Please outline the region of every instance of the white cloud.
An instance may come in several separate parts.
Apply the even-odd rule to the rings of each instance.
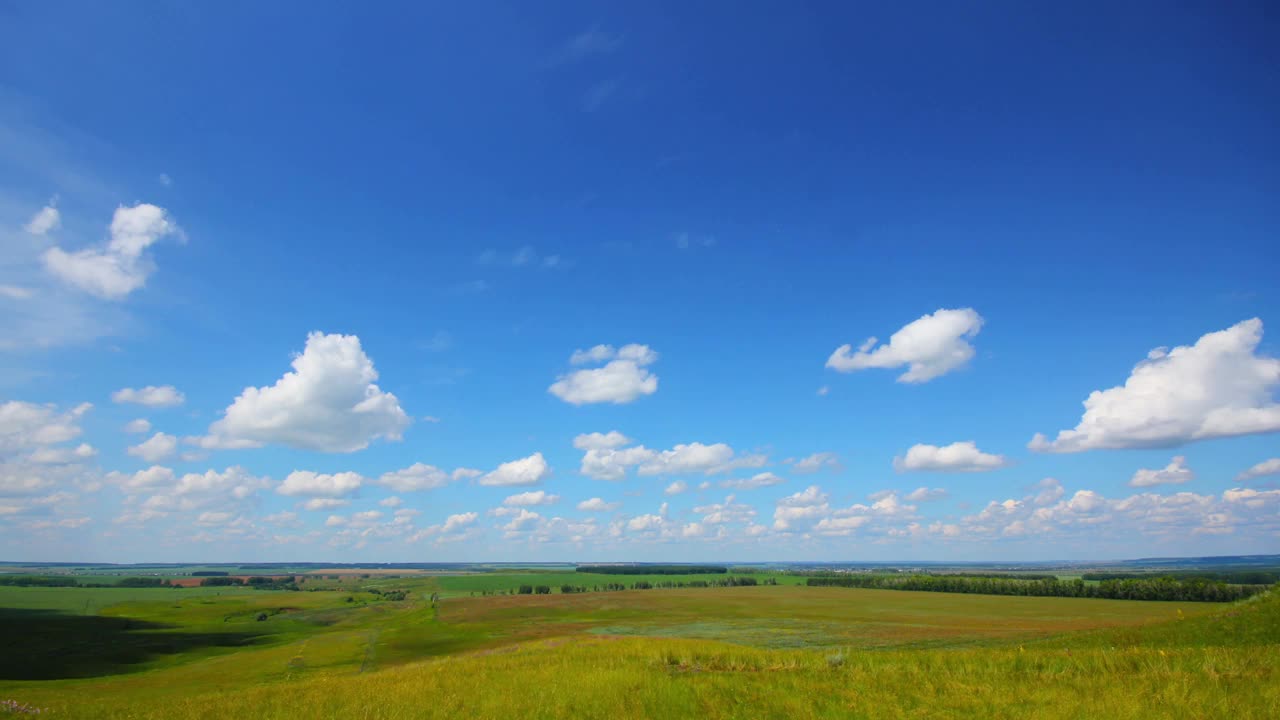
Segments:
[[[402,499],[397,496],[390,496],[379,501],[379,505],[384,507],[393,508],[399,507],[402,503]]]
[[[1228,329],[1203,335],[1193,346],[1153,349],[1145,360],[1136,365],[1123,386],[1092,392],[1084,402],[1085,412],[1076,428],[1060,431],[1053,442],[1037,433],[1028,446],[1032,450],[1048,452],[1075,452],[1104,448],[1170,447],[1204,439],[1280,431],[1280,403],[1275,402],[1275,393],[1280,387],[1280,360],[1259,355],[1255,352],[1264,332],[1261,320],[1254,318],[1237,324]]]
[[[607,433],[596,432],[585,434],[581,434],[575,437],[573,443],[574,448],[581,450],[606,449],[613,449],[630,444],[633,440],[615,430]]]
[[[828,395],[830,391],[830,387],[827,385],[823,385],[816,390],[816,395],[821,396],[819,397]]]
[[[378,483],[391,488],[398,492],[412,492],[439,488],[446,485],[454,479],[450,474],[440,468],[422,463],[417,463],[404,469],[388,472],[380,476]]]
[[[332,498],[313,498],[301,504],[302,508],[308,511],[325,511],[348,506],[352,502],[348,499]]]
[[[628,468],[636,466],[638,474],[643,476],[703,473],[708,475],[732,471],[739,468],[757,468],[767,464],[767,456],[760,454],[737,455],[731,447],[723,443],[708,445],[696,442],[685,444],[679,444],[668,450],[658,451],[639,446],[628,448],[602,447],[591,447],[585,451],[580,470],[583,474],[596,479],[617,481],[624,478]]]
[[[736,502],[734,495],[730,495],[721,503],[714,503],[695,507],[694,512],[703,515],[700,524],[705,526],[710,525],[716,526],[732,523],[749,523],[753,521],[757,514],[756,510],[748,504]]]
[[[147,279],[155,270],[155,263],[146,252],[149,247],[162,238],[171,235],[181,236],[181,230],[163,208],[148,204],[139,204],[130,208],[122,206],[116,209],[110,228],[110,239],[104,247],[88,248],[69,253],[58,247],[50,248],[43,257],[46,268],[61,280],[86,292],[106,299],[117,300],[144,286]]]
[[[1280,458],[1272,458],[1257,464],[1251,467],[1237,476],[1237,480],[1244,481],[1271,475],[1280,474]]]
[[[528,531],[532,529],[542,517],[539,513],[520,508],[511,521],[501,528],[508,533],[514,533]]]
[[[27,233],[38,236],[43,236],[58,228],[60,224],[60,214],[53,200],[49,204],[38,211],[23,228]]]
[[[994,470],[1007,466],[1010,462],[1003,456],[981,452],[973,441],[964,441],[941,447],[925,444],[918,444],[911,447],[904,457],[895,457],[893,463],[896,470],[900,472],[917,471],[952,472],[982,472]]]
[[[355,472],[346,472],[331,474],[322,474],[309,471],[294,471],[289,474],[276,490],[280,495],[333,498],[349,496],[361,487],[364,478]]]
[[[664,494],[669,496],[683,493],[688,490],[688,485],[683,481],[678,480],[669,484],[664,491]]]
[[[671,449],[655,453],[638,467],[637,472],[641,475],[679,474],[700,472],[711,473],[724,470],[734,457],[734,450],[723,442],[710,445],[695,442],[686,444],[678,444]]]
[[[490,486],[516,486],[537,484],[551,475],[551,469],[540,452],[536,452],[525,458],[504,463],[478,480],[478,484]]]
[[[58,412],[57,407],[51,404],[43,405],[19,401],[8,401],[0,405],[0,453],[18,452],[69,441],[79,436],[82,431],[79,424],[80,420],[93,406],[88,403],[84,403],[67,412]]]
[[[34,296],[34,291],[28,288],[4,284],[0,284],[0,296],[15,300],[27,300]]]
[[[835,349],[825,366],[845,373],[870,368],[894,368],[907,365],[908,369],[897,381],[907,383],[923,383],[945,374],[966,364],[976,353],[969,341],[978,334],[983,324],[983,318],[972,308],[954,309],[942,309],[911,322],[893,334],[888,344],[876,348],[877,339],[873,336],[863,343],[856,352],[847,344]]]
[[[733,479],[721,481],[720,486],[726,488],[732,488],[742,490],[747,490],[776,485],[786,482],[785,479],[770,472],[763,472],[755,475],[747,479]]]
[[[831,452],[818,452],[795,461],[792,467],[793,472],[801,474],[815,473],[824,469],[837,470],[842,469],[838,456]]]
[[[97,456],[97,450],[87,443],[82,443],[75,448],[46,446],[35,449],[28,457],[29,462],[40,464],[66,464],[78,462]]]
[[[577,509],[586,512],[607,512],[615,510],[621,506],[621,503],[615,502],[607,502],[598,497],[594,497],[577,504]]]
[[[615,352],[611,346],[598,346],[587,351],[577,350],[570,359],[575,364],[591,361],[599,362],[613,357],[604,367],[577,370],[561,376],[547,389],[550,393],[566,402],[576,405],[599,403],[623,404],[632,402],[642,395],[650,395],[656,392],[658,387],[658,378],[645,367],[657,361],[658,355],[646,345],[631,344],[622,347]]]
[[[774,518],[774,529],[784,531],[791,531],[797,523],[802,524],[813,522],[829,514],[830,508],[827,495],[817,486],[810,486],[804,490],[778,500],[775,507]]]
[[[467,468],[457,468],[452,473],[450,478],[455,481],[477,478],[484,474],[483,472],[477,469]]]
[[[905,500],[912,502],[924,502],[938,500],[948,497],[949,493],[944,488],[937,488],[919,487],[906,495]]]
[[[511,507],[523,507],[554,504],[559,501],[560,496],[547,493],[541,490],[537,490],[511,495],[504,499],[503,505]]]
[[[203,473],[188,473],[172,482],[173,473],[166,468],[154,467],[125,479],[122,487],[131,493],[140,490],[155,491],[139,504],[131,497],[126,500],[126,511],[116,521],[127,524],[137,524],[164,517],[176,512],[205,511],[240,511],[246,509],[258,491],[271,485],[268,479],[251,475],[243,468],[235,466],[220,472],[209,470]]]
[[[448,516],[441,529],[442,532],[447,534],[454,532],[472,525],[477,521],[479,515],[475,512],[466,512],[468,513],[453,514]]]
[[[147,386],[139,389],[129,388],[124,388],[114,392],[111,397],[114,402],[120,404],[138,404],[150,407],[173,407],[182,404],[185,400],[184,394],[171,385],[164,386]]]
[[[395,395],[381,390],[374,382],[378,377],[373,361],[363,352],[358,336],[314,333],[308,335],[305,350],[292,361],[293,371],[287,373],[272,386],[259,388],[249,387],[225,410],[224,417],[210,426],[209,435],[197,441],[205,448],[244,448],[276,443],[296,448],[326,452],[351,452],[365,448],[375,438],[398,440],[410,421]]]
[[[137,445],[127,448],[127,455],[138,457],[148,462],[155,463],[172,455],[176,450],[179,440],[174,436],[162,432],[158,432],[149,439]]]
[[[148,420],[141,418],[130,421],[123,427],[124,431],[128,433],[137,434],[141,434],[149,432],[152,426]]]
[[[1128,484],[1132,487],[1147,487],[1168,484],[1182,484],[1194,479],[1195,475],[1186,465],[1185,456],[1175,456],[1167,467],[1160,469],[1140,469],[1135,472]]]

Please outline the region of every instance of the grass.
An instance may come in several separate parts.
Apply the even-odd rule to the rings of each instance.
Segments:
[[[1271,595],[1234,605],[966,595],[784,586],[658,590],[560,595],[476,597],[456,595],[434,610],[424,598],[447,581],[487,575],[399,579],[413,593],[403,602],[382,602],[366,592],[299,592],[6,588],[0,602],[39,600],[32,591],[79,597],[81,593],[118,593],[122,601],[78,616],[74,602],[50,595],[43,638],[32,636],[32,622],[11,622],[0,636],[0,697],[51,709],[59,716],[92,718],[351,717],[363,718],[474,717],[590,718],[599,717],[819,718],[998,717],[1265,717],[1280,704],[1280,599]],[[103,664],[38,680],[22,679],[21,671],[61,657],[69,665],[97,657]],[[514,584],[555,573],[507,573]],[[20,617],[28,608],[0,610],[0,617]]]

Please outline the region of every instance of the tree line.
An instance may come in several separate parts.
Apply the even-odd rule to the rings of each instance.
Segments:
[[[592,592],[609,592],[631,590],[751,586],[778,584],[776,578],[767,578],[761,581],[753,577],[730,576],[723,578],[681,581],[673,580],[660,580],[656,581],[640,580],[630,583],[616,582],[591,585],[592,586],[564,584],[559,588],[561,594],[574,594]],[[503,595],[550,594],[553,587],[545,585],[521,585],[514,589],[506,590],[479,590],[480,596]],[[472,591],[471,595],[475,596],[478,592]]]
[[[1151,579],[1157,577],[1166,577],[1178,580],[1197,579],[1231,584],[1254,585],[1266,585],[1280,582],[1280,571],[1248,570],[1246,571],[1187,571],[1148,573],[1134,572],[1094,572],[1082,574],[1082,579],[1089,581],[1122,580],[1131,579]]]
[[[675,575],[698,574],[724,574],[728,572],[728,568],[724,566],[700,565],[578,565],[575,571],[583,573],[623,575]]]
[[[1249,597],[1269,589],[1264,585],[1233,585],[1196,578],[1182,580],[1166,577],[1106,580],[1095,584],[1086,583],[1083,579],[1061,580],[1056,578],[1033,580],[1014,578],[986,578],[938,575],[887,576],[883,575],[845,575],[838,577],[811,577],[805,583],[810,586],[829,586],[861,588],[1001,595],[1046,596],[1165,601],[1231,602]]]

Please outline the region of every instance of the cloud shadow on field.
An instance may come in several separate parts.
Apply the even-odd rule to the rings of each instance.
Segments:
[[[0,680],[45,680],[95,677],[129,672],[158,657],[183,653],[202,648],[249,646],[265,638],[266,632],[192,632],[174,631],[175,626],[129,618],[77,615],[45,610],[0,608]]]

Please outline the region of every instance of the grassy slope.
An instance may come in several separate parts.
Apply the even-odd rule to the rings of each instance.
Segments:
[[[1207,605],[956,595],[820,588],[763,587],[462,599],[446,602],[438,618],[423,602],[346,604],[345,593],[264,593],[192,598],[189,603],[120,605],[109,611],[114,616],[143,616],[187,629],[270,630],[260,647],[235,650],[211,647],[151,660],[144,672],[82,680],[0,683],[0,695],[48,707],[70,717],[521,717],[966,717],[1105,717],[1261,717],[1280,700],[1271,668],[1280,660],[1280,601],[1272,597],[1221,610]],[[800,640],[840,646],[814,651],[757,649],[694,637],[718,636],[765,647],[786,647],[799,627],[819,627]],[[286,600],[297,608],[259,624],[249,616]],[[678,639],[592,635],[590,629],[684,636]],[[1047,634],[1100,626],[1105,629],[1041,639]],[[855,649],[927,646],[946,643],[948,649]],[[443,656],[426,662],[408,662],[426,656]]]

